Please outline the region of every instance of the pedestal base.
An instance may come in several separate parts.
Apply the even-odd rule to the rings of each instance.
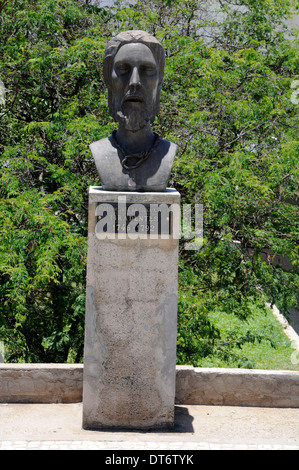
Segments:
[[[179,208],[180,194],[173,189],[162,193],[124,193],[105,191],[91,186],[89,200],[89,220],[86,307],[83,394],[83,427],[88,429],[123,428],[147,429],[172,428],[174,423],[175,378],[177,323],[178,238],[173,235],[178,233],[180,221],[177,210],[172,216],[170,235],[161,234],[160,228],[153,236],[139,232],[140,238],[133,239],[136,234],[112,233],[99,233],[98,227],[103,227],[101,223],[109,212],[108,205],[126,201],[126,210],[131,204],[158,205],[164,204],[163,208]],[[127,223],[133,220],[136,227],[136,219],[129,217]],[[143,225],[139,219],[139,228]]]

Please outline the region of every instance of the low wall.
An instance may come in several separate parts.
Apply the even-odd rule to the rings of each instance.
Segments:
[[[191,366],[176,366],[176,404],[205,405],[250,406],[299,408],[299,371],[277,371],[238,369],[208,368],[195,368]],[[82,401],[83,369],[83,364],[0,364],[0,403],[73,403]]]
[[[187,366],[177,367],[176,384],[176,404],[222,405],[233,406],[287,407],[288,408],[299,408],[299,372],[295,371],[279,371],[263,370],[208,368],[195,368]]]
[[[75,364],[0,364],[0,403],[69,403],[80,402],[82,399],[83,365]]]

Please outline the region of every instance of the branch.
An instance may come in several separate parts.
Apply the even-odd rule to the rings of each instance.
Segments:
[[[1,1],[0,2],[0,14],[4,8],[9,2],[11,0],[3,0]]]
[[[5,111],[1,114],[0,115],[0,119],[10,112],[11,111],[17,98],[19,90],[19,87],[17,87],[14,97],[12,102],[6,111]]]
[[[226,149],[230,149],[233,145],[235,143],[241,139],[241,138],[250,133],[265,125],[265,124],[269,122],[270,121],[263,121],[252,127],[248,126],[241,130],[237,136],[232,140],[226,143],[220,147],[214,156],[214,159],[218,154],[218,153]],[[271,121],[273,123],[279,119],[279,115]]]

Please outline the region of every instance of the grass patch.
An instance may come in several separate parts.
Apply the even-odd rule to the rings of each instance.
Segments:
[[[256,369],[285,370],[299,370],[299,354],[294,355],[294,349],[291,342],[286,335],[281,324],[273,314],[271,310],[267,308],[266,312],[255,308],[251,314],[245,321],[232,314],[228,314],[221,312],[216,312],[208,314],[208,319],[217,329],[221,331],[221,340],[223,347],[230,351],[229,353],[222,355],[209,356],[202,358],[200,367],[229,367],[229,368],[242,367]],[[248,340],[240,345],[238,338],[245,338],[247,334]],[[221,343],[217,346],[221,348]]]

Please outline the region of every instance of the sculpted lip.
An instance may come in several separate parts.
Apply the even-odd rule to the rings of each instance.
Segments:
[[[125,97],[123,101],[123,103],[130,102],[144,103],[144,99],[140,96],[134,95],[128,95],[130,96]]]

